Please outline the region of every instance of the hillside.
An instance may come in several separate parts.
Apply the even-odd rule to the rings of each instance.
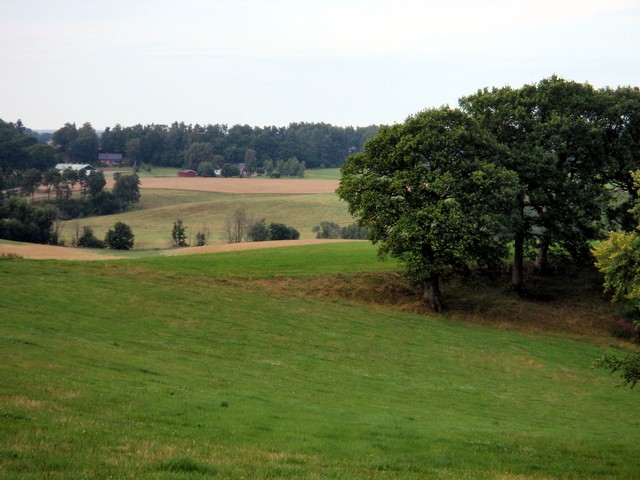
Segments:
[[[5,478],[486,478],[637,478],[640,471],[637,392],[615,387],[617,380],[606,372],[591,369],[592,360],[619,342],[606,332],[616,319],[589,275],[567,275],[563,288],[535,285],[548,296],[524,301],[516,299],[495,280],[475,279],[470,286],[452,283],[444,290],[452,310],[436,318],[419,309],[412,293],[395,280],[394,263],[379,263],[370,244],[357,242],[199,255],[78,262],[0,258],[0,422],[0,477]],[[562,316],[582,321],[589,328],[550,328]]]

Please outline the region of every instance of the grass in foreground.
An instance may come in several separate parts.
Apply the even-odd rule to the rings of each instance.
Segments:
[[[291,258],[273,257],[274,251],[89,263],[0,259],[0,477],[9,478],[365,478],[637,478],[640,471],[637,392],[615,388],[615,379],[589,366],[602,350],[590,341],[501,329],[408,312],[384,302],[364,304],[344,292],[358,287],[357,277],[379,275],[374,250],[357,243],[291,249]],[[322,296],[311,293],[333,277],[335,284],[351,285]],[[468,298],[468,294],[455,294],[452,300]]]

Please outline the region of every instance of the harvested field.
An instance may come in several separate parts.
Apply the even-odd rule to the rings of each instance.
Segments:
[[[19,257],[33,259],[50,259],[73,260],[103,260],[121,258],[105,253],[99,251],[79,248],[70,248],[58,246],[23,243],[0,243],[0,257]]]
[[[141,189],[156,189],[187,190],[239,194],[312,194],[333,193],[339,185],[339,180],[317,180],[293,179],[251,178],[212,178],[196,177],[192,178],[172,177],[141,177]],[[107,177],[107,188],[112,188],[113,182],[112,177]]]

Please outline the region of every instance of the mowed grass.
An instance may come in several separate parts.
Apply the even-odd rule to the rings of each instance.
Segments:
[[[407,312],[392,305],[369,304],[340,297],[312,295],[315,284],[356,282],[364,273],[396,268],[394,264],[378,264],[374,249],[364,242],[291,248],[287,257],[279,249],[186,257],[164,257],[85,263],[0,258],[0,478],[17,478],[435,478],[468,479],[637,478],[640,470],[637,392],[615,387],[616,379],[590,366],[603,348],[590,341],[509,330]]]
[[[306,169],[304,179],[317,180],[340,180],[341,176],[340,168],[327,168],[323,169]]]
[[[133,210],[120,214],[74,220],[64,222],[61,236],[67,245],[71,245],[72,240],[76,234],[76,227],[80,233],[83,226],[91,226],[98,238],[102,238],[116,221],[123,221],[131,227],[135,237],[135,249],[161,249],[170,247],[173,223],[178,218],[182,219],[193,239],[198,231],[209,230],[209,244],[226,243],[225,220],[242,206],[248,215],[257,219],[265,218],[267,223],[284,223],[297,229],[301,239],[316,238],[312,228],[325,220],[333,221],[343,226],[354,222],[347,209],[347,205],[334,194],[296,195],[281,195],[259,194],[252,195],[170,190],[141,190],[141,201]]]

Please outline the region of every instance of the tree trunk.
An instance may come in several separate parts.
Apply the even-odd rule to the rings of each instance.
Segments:
[[[549,249],[550,243],[549,238],[546,232],[544,232],[542,238],[541,238],[535,263],[535,271],[539,274],[543,274],[547,273],[548,267],[548,259]]]
[[[511,281],[513,288],[520,293],[524,288],[523,270],[524,266],[524,234],[520,229],[516,234],[514,240],[514,260],[512,272],[512,281]]]
[[[443,306],[441,300],[441,295],[439,285],[439,276],[436,274],[423,281],[424,290],[423,293],[423,301],[429,304],[429,305],[433,311],[439,313],[443,311]]]

